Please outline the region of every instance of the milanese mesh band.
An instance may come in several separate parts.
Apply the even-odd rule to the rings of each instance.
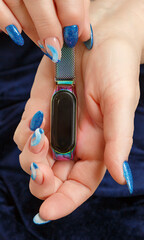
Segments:
[[[58,63],[56,63],[56,82],[59,84],[72,84],[74,80],[75,76],[75,48],[71,48],[67,47],[64,43],[62,50],[62,57],[60,62]]]

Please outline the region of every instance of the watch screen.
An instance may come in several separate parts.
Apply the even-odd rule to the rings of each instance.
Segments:
[[[55,93],[52,99],[52,106],[51,127],[51,145],[53,149],[61,153],[64,153],[69,151],[72,150],[75,145],[75,139],[76,119],[76,98],[74,94],[73,95],[70,91],[64,90],[62,90]]]

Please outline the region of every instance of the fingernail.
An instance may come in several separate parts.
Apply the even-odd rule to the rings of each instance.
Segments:
[[[34,131],[41,126],[41,125],[43,121],[43,116],[44,116],[42,111],[38,111],[33,117],[30,124],[30,128],[33,132]]]
[[[36,163],[32,163],[30,167],[31,173],[31,177],[34,181],[35,180],[37,176],[37,172],[38,166]]]
[[[8,25],[6,28],[6,30],[11,39],[18,45],[23,46],[24,44],[24,40],[22,36],[15,25],[11,24],[13,25]]]
[[[42,219],[39,214],[39,213],[35,215],[33,219],[33,222],[36,224],[40,225],[45,224],[51,222],[51,220],[45,221],[47,220]]]
[[[60,44],[58,39],[54,37],[55,38],[47,38],[45,41],[46,51],[46,55],[55,63],[59,62],[61,58],[61,49]]]
[[[33,162],[30,167],[31,172],[31,176],[32,180],[33,180],[38,184],[40,184],[38,185],[42,184],[43,180],[43,174],[36,163]]]
[[[127,183],[128,188],[131,195],[133,192],[133,178],[132,174],[128,161],[124,161],[123,166],[123,174],[125,179]]]
[[[90,50],[93,46],[93,31],[91,23],[90,25],[91,35],[89,40],[85,41],[84,43],[88,50]]]
[[[41,40],[38,41],[38,44],[41,49],[46,56],[48,57],[55,63],[59,62],[61,58],[61,49],[60,44],[57,38],[49,38],[45,40],[45,47]]]
[[[38,44],[42,52],[47,56],[48,56],[47,53],[46,49],[44,45],[41,40],[38,40]],[[50,58],[51,59],[52,59],[51,55]]]
[[[34,147],[32,146],[36,146],[40,143],[42,136],[42,135],[44,132],[44,130],[40,128],[37,128],[33,134],[31,140],[31,146]]]
[[[71,25],[73,26],[68,26],[64,27],[63,33],[64,35],[64,40],[67,46],[71,48],[73,48],[76,44],[78,40],[78,26],[76,25]]]

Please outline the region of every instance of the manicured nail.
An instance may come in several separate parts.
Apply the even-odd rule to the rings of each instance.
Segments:
[[[33,117],[30,124],[30,128],[33,132],[34,131],[41,126],[41,125],[43,121],[43,116],[44,116],[42,111],[38,111]]]
[[[51,220],[45,221],[47,220],[42,219],[39,215],[39,213],[35,215],[33,219],[33,222],[36,224],[40,225],[45,224],[51,222]]]
[[[55,38],[48,38],[45,40],[46,54],[54,63],[60,62],[59,61],[61,58],[61,49],[60,44],[58,39],[54,37]]]
[[[131,195],[133,192],[133,178],[131,170],[128,162],[126,161],[124,161],[123,166],[123,174],[125,179],[127,183],[128,188]]]
[[[38,43],[39,46],[45,55],[51,59],[54,63],[58,63],[60,61],[61,57],[61,50],[59,42],[57,38],[49,38],[45,40],[45,47],[43,43],[41,43],[43,42],[39,40]]]
[[[42,138],[42,134],[44,133],[44,130],[40,128],[37,128],[33,134],[31,140],[31,146],[34,147],[32,146],[37,146],[40,142]]]
[[[35,180],[37,176],[37,172],[38,166],[36,163],[32,163],[30,167],[31,172],[31,176],[32,180]]]
[[[93,30],[91,24],[90,25],[91,35],[89,40],[85,41],[84,43],[88,50],[90,50],[93,46]]]
[[[71,48],[73,48],[76,44],[78,40],[78,26],[76,25],[71,25],[73,26],[68,26],[64,27],[63,33],[64,35],[64,40],[67,46]]]
[[[49,38],[46,40],[45,41],[46,48],[43,44],[39,39],[38,44],[41,49],[45,55],[51,59],[54,63],[58,63],[60,61],[61,57],[61,50],[59,42],[56,38]]]
[[[44,45],[41,40],[38,40],[38,44],[42,52],[47,56],[48,56],[47,53],[46,49]],[[51,59],[52,59],[51,55],[50,58]]]
[[[41,185],[39,184],[42,184],[43,180],[43,174],[40,169],[36,163],[32,163],[30,167],[31,172],[31,176],[32,180],[34,180],[37,184]]]
[[[23,46],[24,44],[24,40],[22,36],[15,25],[11,24],[13,25],[8,25],[6,28],[6,30],[11,39],[18,45]]]

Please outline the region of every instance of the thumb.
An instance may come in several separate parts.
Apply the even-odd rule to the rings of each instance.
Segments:
[[[111,50],[112,52],[111,64],[109,66],[109,75],[106,71],[107,76],[108,84],[104,90],[102,95],[101,108],[102,106],[103,119],[104,135],[106,146],[105,144],[104,160],[107,168],[111,175],[118,183],[123,184],[127,183],[130,193],[134,192],[133,191],[133,183],[132,174],[129,165],[127,161],[132,145],[133,141],[134,121],[135,110],[137,106],[139,98],[139,87],[138,83],[139,67],[140,61],[133,49],[130,45],[126,44],[119,46],[119,51],[115,48],[118,44],[114,44]]]

